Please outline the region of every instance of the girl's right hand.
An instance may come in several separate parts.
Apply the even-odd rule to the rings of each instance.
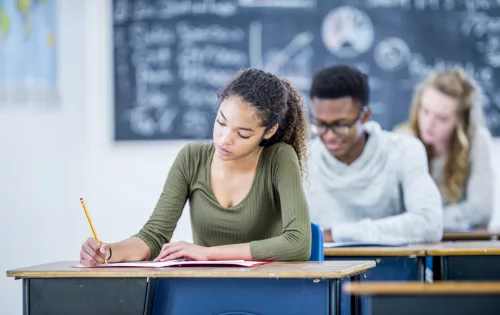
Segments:
[[[94,238],[90,237],[82,244],[80,255],[80,264],[87,266],[96,266],[104,263],[104,259],[109,257],[110,253],[110,248],[109,244],[102,243],[102,247]]]

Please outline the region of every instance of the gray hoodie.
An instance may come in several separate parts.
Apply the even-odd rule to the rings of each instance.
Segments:
[[[350,165],[346,165],[332,156],[319,138],[313,140],[310,147],[310,154],[304,187],[308,201],[311,220],[324,228],[331,228],[334,241],[389,242],[417,243],[424,242],[433,242],[441,240],[443,231],[442,205],[439,191],[429,173],[424,146],[419,140],[410,135],[404,135],[382,130],[376,122],[368,122],[364,126],[369,135],[366,145],[360,157]]]

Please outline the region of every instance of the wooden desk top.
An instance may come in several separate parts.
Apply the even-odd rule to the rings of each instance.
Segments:
[[[425,250],[426,246],[425,244],[413,244],[411,245],[398,247],[372,246],[347,247],[333,248],[324,248],[324,256],[390,256],[425,256],[426,254]]]
[[[419,294],[479,294],[483,293],[496,294],[500,294],[500,282],[464,282],[446,281],[431,283],[426,283],[414,281],[415,282],[355,282],[347,283],[344,287],[344,291],[350,294],[363,295],[396,295]]]
[[[336,261],[314,262],[278,262],[249,268],[243,267],[181,267],[159,268],[135,268],[121,267],[113,268],[109,267],[101,268],[81,268],[71,267],[78,264],[78,262],[69,262],[57,262],[7,271],[7,277],[26,278],[91,278],[95,277],[104,278],[130,277],[175,278],[304,278],[313,279],[318,278],[337,279],[365,272],[368,269],[375,267],[376,263],[373,261]]]
[[[374,257],[397,256],[415,256],[420,257],[427,256],[450,256],[473,255],[500,255],[500,241],[444,241],[439,243],[415,244],[399,247],[375,247],[369,246],[334,248],[324,248],[324,255],[328,257],[336,256],[351,257],[355,256]]]
[[[488,240],[497,239],[500,233],[499,232],[495,232],[489,231],[485,228],[484,229],[480,229],[467,232],[445,232],[443,235],[443,241],[456,240],[460,240],[464,241],[469,240]]]
[[[433,244],[428,244],[426,251],[429,256],[450,256],[473,255],[500,255],[500,241],[463,241],[459,242],[445,242]]]

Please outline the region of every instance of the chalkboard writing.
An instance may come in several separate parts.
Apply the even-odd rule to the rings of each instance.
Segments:
[[[213,0],[113,0],[115,140],[205,139],[211,139],[213,124],[218,106],[217,92],[242,68],[257,67],[287,78],[299,89],[308,105],[308,89],[314,72],[325,66],[341,63],[355,65],[370,75],[372,117],[388,130],[407,119],[414,86],[432,70],[460,66],[476,79],[484,90],[484,109],[489,127],[493,134],[500,135],[500,1],[492,0]]]

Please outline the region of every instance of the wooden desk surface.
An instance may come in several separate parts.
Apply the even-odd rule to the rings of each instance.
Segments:
[[[459,241],[455,242],[445,242],[433,244],[428,244],[426,251],[429,256],[449,256],[472,255],[500,255],[500,241]]]
[[[324,255],[328,257],[337,256],[362,256],[371,257],[376,256],[380,257],[389,256],[439,256],[482,255],[500,255],[500,241],[483,241],[444,241],[439,243],[413,244],[407,246],[397,247],[373,247],[369,246],[334,248],[324,248]]]
[[[324,248],[324,256],[425,256],[426,254],[425,250],[427,245],[425,244],[413,244],[411,245],[398,247],[370,246],[349,247],[333,248]]]
[[[121,267],[113,268],[109,267],[101,268],[79,268],[73,267],[79,262],[69,262],[57,262],[7,271],[7,277],[26,278],[89,278],[93,277],[106,278],[131,277],[176,278],[318,278],[337,279],[365,272],[368,269],[375,267],[376,263],[373,261],[336,261],[314,262],[278,262],[249,268],[243,267],[181,267],[159,268],[135,268]]]
[[[426,283],[414,281],[415,282],[354,282],[348,283],[344,286],[344,290],[350,294],[363,295],[395,295],[418,294],[476,294],[487,293],[500,294],[500,282],[463,282],[447,281],[431,283]]]
[[[498,232],[488,231],[485,227],[484,229],[480,229],[467,232],[445,232],[443,235],[443,241],[454,240],[486,240],[497,239],[500,233]]]

